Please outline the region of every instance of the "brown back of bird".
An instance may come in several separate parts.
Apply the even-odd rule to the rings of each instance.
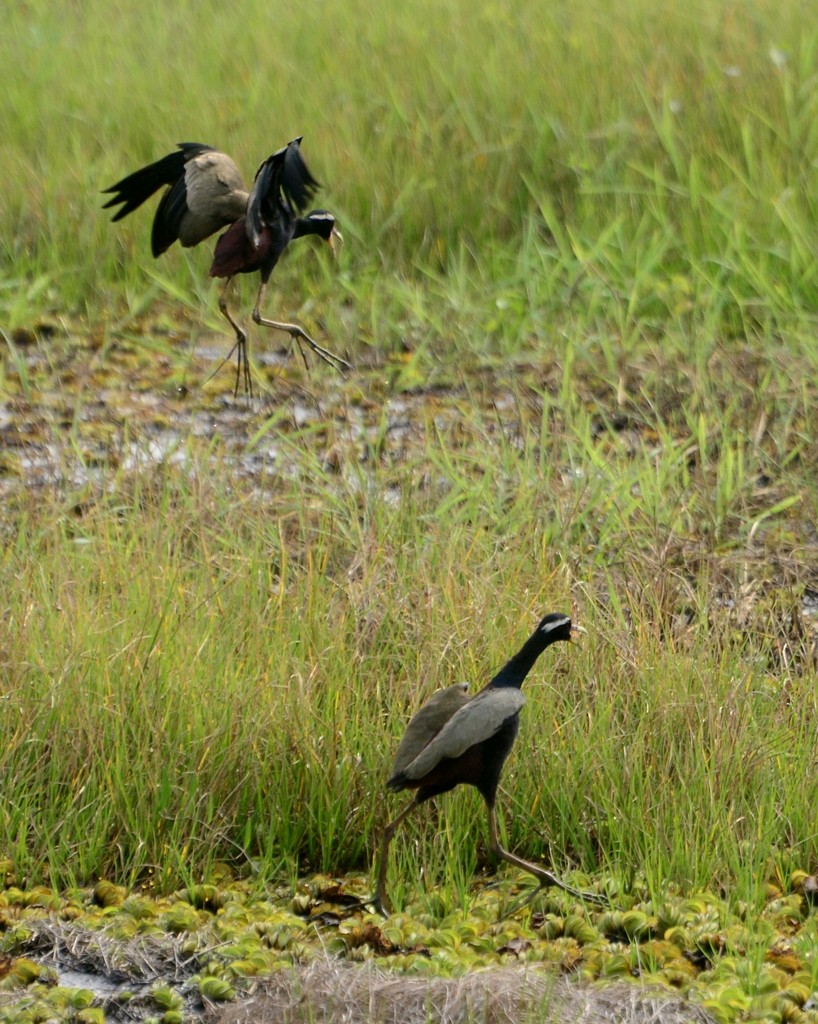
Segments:
[[[392,776],[404,771],[427,745],[440,731],[456,712],[472,699],[467,693],[468,683],[461,682],[433,694],[411,719],[396,752]]]

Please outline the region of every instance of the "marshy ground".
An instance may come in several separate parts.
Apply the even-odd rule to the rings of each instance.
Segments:
[[[633,894],[611,893],[612,902],[631,909],[590,911],[557,894],[543,894],[530,910],[508,917],[515,886],[476,888],[469,909],[446,910],[441,900],[415,904],[386,921],[353,905],[367,890],[366,878],[334,879],[315,875],[291,892],[280,886],[262,893],[238,883],[195,885],[162,899],[100,881],[93,889],[60,896],[44,887],[24,891],[8,885],[0,901],[6,953],[1,962],[0,1013],[7,1020],[160,1020],[172,1024],[204,1015],[222,1022],[252,1020],[389,1020],[458,1022],[474,1020],[677,1021],[729,1020],[738,1015],[811,1021],[811,973],[806,965],[815,941],[810,916],[815,891],[800,877],[788,895],[770,890],[764,912],[757,918],[705,892],[686,898],[669,896],[659,908]],[[748,948],[756,945],[762,928],[769,944],[757,971],[758,994],[750,1000],[745,990]]]

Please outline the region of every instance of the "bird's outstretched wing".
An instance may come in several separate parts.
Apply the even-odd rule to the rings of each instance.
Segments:
[[[167,187],[157,208],[152,231],[152,254],[158,258],[177,238],[186,246],[194,245],[243,214],[246,197],[239,172],[231,158],[207,145],[198,143],[179,143],[178,150],[131,174],[104,191],[114,195],[102,208],[121,206],[111,220],[117,221],[133,211],[163,186]]]
[[[110,187],[103,190],[104,194],[113,193],[112,198],[104,204],[103,209],[120,206],[112,218],[115,223],[135,210],[162,186],[173,186],[184,174],[185,164],[196,155],[213,150],[209,145],[194,143],[183,143],[178,145],[178,151],[171,153],[157,161],[134,172]]]
[[[274,206],[282,198],[288,205],[296,210],[302,210],[320,187],[319,183],[314,179],[300,153],[300,136],[267,158],[258,169],[247,206],[247,232],[254,246],[258,246],[262,228],[264,224],[264,210],[266,203]]]
[[[152,231],[152,250],[155,257],[161,254],[177,239],[186,247],[193,246],[244,215],[248,198],[240,173],[234,161],[225,153],[211,149],[197,150],[190,144],[180,144],[187,156],[183,173],[163,195],[157,208]]]
[[[471,747],[488,739],[496,733],[508,719],[519,713],[525,702],[525,697],[521,690],[514,687],[502,687],[483,690],[453,714],[440,731],[403,770],[402,774],[406,779],[417,781],[434,769],[443,759],[459,757]]]

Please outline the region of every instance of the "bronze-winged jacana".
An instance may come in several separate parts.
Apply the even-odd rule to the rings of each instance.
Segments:
[[[398,827],[418,805],[461,784],[474,785],[482,795],[487,806],[490,848],[495,856],[534,875],[542,886],[556,886],[579,898],[602,903],[600,895],[579,891],[562,882],[550,872],[507,851],[499,842],[495,804],[501,771],[517,735],[520,711],[526,701],[520,687],[540,654],[553,642],[571,640],[572,631],[581,631],[566,614],[550,613],[545,616],[527,641],[482,690],[473,696],[467,695],[467,683],[456,684],[434,694],[411,719],[397,751],[392,773],[386,785],[392,791],[415,790],[414,798],[385,828],[382,836],[375,894],[371,902],[385,917],[389,909],[386,893],[386,880],[389,845]]]
[[[246,348],[247,335],[229,313],[226,301],[227,289],[234,275],[259,271],[261,282],[252,316],[256,324],[288,332],[298,345],[303,340],[321,359],[338,369],[351,369],[347,361],[319,345],[298,325],[264,319],[260,312],[269,277],[291,239],[316,234],[332,246],[341,237],[332,214],[322,209],[299,215],[319,187],[300,154],[300,136],[264,160],[257,171],[252,190],[248,193],[235,162],[227,155],[201,143],[180,143],[177,151],[127,176],[105,191],[114,195],[102,208],[119,207],[111,220],[118,221],[136,209],[163,186],[167,186],[154,217],[152,232],[152,255],[157,258],[177,239],[183,247],[193,247],[225,226],[229,228],[217,241],[209,276],[227,278],[218,306],[235,331],[237,356],[236,393],[243,367],[245,389],[253,393]]]

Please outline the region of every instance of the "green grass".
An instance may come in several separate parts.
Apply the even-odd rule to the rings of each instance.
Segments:
[[[581,649],[548,652],[531,677],[520,742],[505,776],[502,803],[511,847],[563,869],[686,888],[715,883],[752,901],[772,874],[816,867],[816,633],[806,598],[816,582],[816,150],[814,65],[818,35],[804,30],[801,4],[597,5],[467,3],[408,0],[386,18],[351,0],[311,18],[287,4],[128,6],[17,4],[0,39],[8,95],[0,115],[2,383],[21,443],[3,455],[3,472],[26,480],[26,447],[51,443],[68,476],[80,466],[86,485],[8,490],[1,528],[0,848],[24,875],[66,885],[106,874],[128,882],[150,874],[166,889],[227,859],[266,877],[366,867],[378,829],[394,810],[382,788],[407,716],[436,688],[466,677],[478,685],[520,644],[544,610],[571,609],[591,632]],[[184,139],[224,146],[249,173],[275,147],[303,132],[305,153],[348,240],[339,266],[303,245],[275,271],[269,307],[299,318],[363,367],[343,384],[316,374],[321,423],[296,428],[294,399],[266,421],[253,410],[224,432],[181,430],[172,459],[131,469],[129,442],[144,446],[174,418],[167,390],[184,360],[176,344],[225,330],[206,279],[207,254],[172,252],[154,265],[147,246],[151,209],[112,227],[100,209],[100,189]],[[483,857],[483,809],[465,793],[418,817],[397,841],[390,887],[398,903],[419,885],[447,879],[460,892]],[[119,405],[152,388],[160,397],[156,419],[130,416]],[[29,347],[27,330],[56,323],[57,335]],[[393,428],[404,415],[387,403],[408,401],[409,437]]]
[[[701,409],[695,436],[647,423],[634,449],[611,427],[592,432],[581,402],[571,413],[548,393],[518,408],[519,426],[512,439],[472,394],[444,428],[426,421],[425,440],[407,454],[334,473],[320,463],[330,437],[290,434],[289,469],[260,477],[261,501],[235,469],[189,444],[183,465],[105,473],[105,495],[27,500],[8,515],[2,573],[6,625],[1,776],[9,796],[0,818],[0,843],[26,872],[82,881],[100,873],[134,879],[150,869],[171,884],[187,872],[196,877],[219,859],[260,861],[265,876],[308,869],[339,870],[364,867],[388,807],[381,788],[407,715],[434,689],[465,677],[479,683],[520,644],[545,609],[574,609],[591,633],[579,649],[548,651],[532,675],[519,748],[505,777],[503,803],[511,846],[567,867],[697,887],[714,878],[749,899],[779,856],[789,867],[814,863],[815,641],[799,604],[812,572],[797,560],[817,506],[814,485],[781,469],[759,490],[758,476],[776,467],[725,415],[719,451],[707,438],[711,409]],[[446,825],[432,826],[426,813],[405,830],[427,857],[439,826],[454,838],[431,858],[440,870],[485,829],[476,796],[445,799]],[[402,853],[397,892],[418,878]]]
[[[137,165],[166,153],[179,139],[200,139],[229,149],[249,174],[263,157],[295,134],[305,134],[304,152],[326,188],[322,201],[336,210],[348,240],[343,276],[319,281],[303,251],[275,273],[289,303],[294,284],[337,295],[339,287],[358,312],[349,341],[395,345],[402,332],[398,317],[364,323],[380,274],[398,271],[424,282],[436,272],[467,274],[471,300],[506,299],[502,318],[516,345],[520,326],[537,333],[571,295],[587,310],[609,319],[615,306],[633,324],[698,320],[739,334],[754,326],[768,327],[815,308],[816,97],[813,78],[818,34],[805,31],[801,4],[670,4],[660,11],[639,0],[608,10],[591,3],[518,5],[512,18],[504,5],[411,0],[380,19],[358,0],[326,5],[313,19],[284,4],[246,4],[239,13],[229,7],[84,5],[66,13],[41,0],[11,10],[0,50],[8,80],[0,164],[6,189],[0,220],[0,265],[9,317],[22,322],[41,309],[85,311],[92,319],[152,292],[147,210],[113,228],[100,210],[100,190]],[[195,274],[177,252],[162,260],[160,274],[176,284],[205,274],[206,256],[193,256]],[[388,288],[390,301],[426,320],[403,289]]]

